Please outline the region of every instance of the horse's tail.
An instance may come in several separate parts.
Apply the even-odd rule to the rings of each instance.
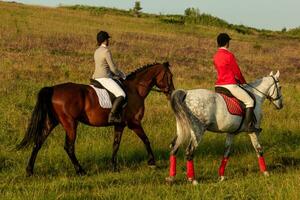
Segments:
[[[185,101],[186,95],[186,91],[182,90],[176,90],[172,93],[171,98],[171,106],[175,114],[177,126],[177,139],[175,143],[174,149],[179,147],[182,143],[191,139],[191,126],[188,114],[189,113],[189,109],[186,104]]]
[[[18,150],[28,147],[28,146],[33,143],[37,143],[41,138],[43,133],[46,128],[46,119],[50,120],[50,123],[54,122],[55,118],[52,116],[54,116],[52,112],[52,104],[51,100],[53,93],[53,87],[43,87],[39,92],[36,105],[32,114],[29,126],[28,126],[27,130],[23,139],[16,147],[17,151]]]

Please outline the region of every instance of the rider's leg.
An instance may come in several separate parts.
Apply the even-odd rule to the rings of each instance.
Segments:
[[[111,111],[109,115],[108,123],[121,123],[122,121],[122,114],[121,116],[122,110],[122,106],[124,105],[125,101],[125,97],[126,97],[125,93],[122,89],[113,79],[109,78],[100,78],[95,80],[99,81],[107,90],[108,90],[112,93],[113,93],[116,98],[113,103]]]
[[[255,128],[254,119],[254,101],[249,95],[246,91],[237,85],[233,84],[229,84],[231,85],[221,85],[221,87],[223,87],[229,90],[232,94],[234,96],[245,104],[246,108],[245,119],[244,123],[246,124],[246,132],[258,132],[262,130],[260,129]]]
[[[254,108],[252,107],[246,107],[245,117],[245,121],[244,122],[246,125],[246,132],[261,132],[262,129],[261,128],[257,128],[255,127],[254,118]]]
[[[116,98],[113,103],[111,111],[109,115],[108,122],[111,123],[121,123],[122,121],[122,106],[124,105],[125,101],[125,97],[121,96],[120,96]]]

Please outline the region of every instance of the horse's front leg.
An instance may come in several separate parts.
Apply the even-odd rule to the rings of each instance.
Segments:
[[[117,166],[117,161],[116,156],[119,149],[120,144],[124,128],[126,127],[123,126],[115,126],[114,131],[113,149],[112,158],[111,163],[112,161],[112,167],[113,171],[118,171]]]
[[[263,155],[263,149],[260,144],[258,138],[258,133],[257,133],[254,132],[249,134],[252,144],[256,152],[258,159],[260,170],[265,176],[268,176],[269,174],[267,171],[265,161]]]
[[[219,173],[220,181],[223,181],[225,179],[224,174],[225,174],[225,170],[230,154],[233,141],[234,135],[229,133],[227,133],[225,145],[225,148],[223,158],[221,162],[221,164],[219,168]]]
[[[155,163],[154,154],[153,154],[151,146],[149,140],[142,127],[140,124],[130,124],[128,127],[136,133],[138,137],[142,140],[145,146],[148,153],[148,157],[149,157],[148,161],[148,165],[151,167],[155,167],[156,166]]]

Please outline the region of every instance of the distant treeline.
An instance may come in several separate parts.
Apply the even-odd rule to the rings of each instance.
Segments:
[[[273,34],[279,34],[277,33],[283,34],[287,36],[291,36],[300,37],[300,27],[292,29],[287,30],[284,28],[280,31],[274,31],[263,29],[259,29],[242,25],[231,24],[224,20],[206,13],[201,13],[198,8],[187,8],[184,13],[184,15],[173,15],[155,14],[151,14],[140,12],[141,13],[137,16],[146,18],[149,17],[153,18],[157,18],[163,23],[175,24],[180,25],[196,25],[211,26],[225,28],[235,31],[242,34],[259,34],[268,37],[272,37]],[[99,15],[103,14],[108,13],[119,15],[123,15],[128,16],[137,17],[133,9],[126,10],[114,8],[101,7],[97,7],[81,5],[76,5],[72,6],[61,6],[59,7],[75,10],[82,10],[89,11],[93,15]]]
[[[98,7],[82,5],[66,6],[61,5],[58,7],[63,8],[65,8],[75,10],[83,10],[88,11],[93,15],[99,15],[104,14],[109,12],[110,13],[118,15],[132,16],[134,17],[135,15],[132,9],[128,10],[119,9],[115,8],[102,7]],[[156,17],[154,16],[156,15],[152,14],[141,13],[141,16],[139,17],[151,17],[149,16]]]
[[[294,28],[287,31],[289,34],[297,36],[297,35],[300,36],[300,27],[296,28]]]

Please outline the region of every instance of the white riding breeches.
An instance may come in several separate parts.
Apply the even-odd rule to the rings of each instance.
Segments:
[[[254,101],[245,90],[238,86],[239,85],[233,84],[230,84],[226,85],[217,85],[218,87],[222,87],[228,89],[232,94],[234,96],[241,101],[246,105],[246,108],[251,107],[255,106],[254,105]]]
[[[125,93],[122,89],[113,79],[109,78],[96,78],[98,79],[94,79],[101,83],[103,87],[104,87],[108,90],[116,96],[114,97],[118,97],[123,96],[125,99],[126,95]]]

